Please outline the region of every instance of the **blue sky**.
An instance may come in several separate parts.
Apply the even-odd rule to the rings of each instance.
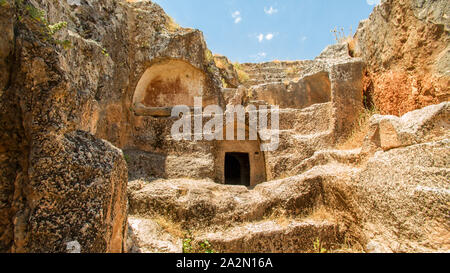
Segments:
[[[357,29],[359,21],[367,18],[379,0],[153,0],[163,7],[168,14],[181,26],[200,29],[204,34],[207,43],[212,52],[227,56],[231,61],[246,62],[260,62],[274,60],[293,60],[314,59],[327,45],[335,43],[335,38],[330,31],[336,27],[345,29],[346,34]]]

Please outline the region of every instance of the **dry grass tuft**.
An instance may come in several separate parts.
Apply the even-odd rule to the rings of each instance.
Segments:
[[[222,59],[218,58],[214,58],[214,60],[216,67],[220,68],[221,69],[226,69],[227,65],[224,63]]]
[[[312,211],[312,213],[306,218],[312,220],[323,221],[327,220],[329,221],[333,221],[334,217],[330,211],[324,206],[320,206],[316,208]]]
[[[168,16],[169,20],[168,18],[166,25],[168,31],[171,32],[175,32],[181,29],[181,26],[175,22],[175,21],[172,17]]]
[[[289,224],[293,219],[292,217],[287,216],[287,214],[285,211],[281,210],[273,210],[271,214],[265,217],[264,220],[272,221],[283,227],[287,227]]]
[[[349,38],[351,39],[347,39],[348,48],[349,54],[352,57],[357,57],[355,56],[356,54],[356,40],[353,38]]]
[[[356,41],[353,37],[353,31],[351,27],[348,34],[345,33],[345,29],[343,28],[338,29],[336,26],[335,28],[331,30],[335,38],[336,43],[340,44],[342,43],[346,43],[348,47],[348,52],[351,57],[355,57],[356,47]]]
[[[374,109],[371,110],[367,109],[363,109],[360,113],[359,117],[357,121],[349,138],[343,142],[337,145],[337,149],[342,150],[348,150],[355,149],[361,147],[368,132],[369,128],[370,117],[373,115],[378,113],[378,110]]]
[[[186,233],[186,232],[182,227],[180,223],[174,223],[173,221],[162,216],[158,216],[154,218],[154,221],[163,229],[168,233],[174,237],[179,238],[184,238]]]

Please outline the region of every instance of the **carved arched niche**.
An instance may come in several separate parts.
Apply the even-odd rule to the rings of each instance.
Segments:
[[[133,100],[134,110],[137,115],[148,116],[170,116],[172,107],[178,105],[194,106],[194,97],[203,96],[206,88],[204,72],[188,63],[184,61],[172,59],[167,59],[158,62],[150,66],[144,73],[138,83],[134,95]]]

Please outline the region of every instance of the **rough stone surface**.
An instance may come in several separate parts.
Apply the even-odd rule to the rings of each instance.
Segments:
[[[127,253],[182,253],[182,242],[181,238],[176,238],[167,232],[156,222],[151,219],[131,216],[128,220],[128,232]]]
[[[440,252],[449,250],[448,217],[449,189],[448,185],[449,175],[448,110],[448,103],[442,103],[409,113],[401,118],[389,116],[374,116],[373,120],[395,122],[398,135],[404,134],[414,141],[404,141],[401,146],[391,147],[386,151],[379,149],[369,153],[365,152],[372,143],[367,141],[362,148],[349,151],[329,150],[318,151],[292,167],[286,178],[267,182],[250,189],[244,187],[219,185],[209,181],[187,180],[161,180],[148,183],[140,180],[133,181],[129,187],[130,213],[138,217],[153,218],[162,215],[181,225],[181,230],[192,230],[195,244],[208,241],[217,252],[314,252],[313,243],[318,237],[329,251],[399,252]],[[149,239],[149,244],[159,244],[160,237]],[[145,228],[132,230],[137,234],[145,233]],[[317,219],[317,210],[322,211],[322,218]],[[369,131],[367,139],[372,135]],[[167,244],[171,241],[163,240]]]
[[[376,247],[368,250],[376,252],[427,252],[442,251],[446,252],[450,249],[449,216],[450,189],[449,185],[450,169],[450,150],[448,139],[436,142],[420,144],[378,153],[373,156],[362,171],[355,185],[357,190],[356,197],[362,210],[363,219],[369,244]]]
[[[295,253],[320,251],[314,248],[314,241],[319,240],[323,249],[330,249],[334,244],[344,243],[343,235],[340,231],[338,225],[324,221],[317,221],[307,220],[302,222],[292,221],[281,224],[274,221],[265,221],[257,223],[251,223],[243,226],[232,228],[228,230],[214,233],[208,233],[196,239],[195,243],[207,240],[214,248],[217,252],[234,253],[241,253],[243,249],[252,253]]]
[[[236,69],[226,56],[216,55],[214,55],[214,60],[215,64],[219,70],[220,71],[220,75],[226,85],[227,88],[237,88],[240,84],[239,78]]]
[[[369,19],[361,22],[356,34],[356,55],[361,56],[367,64],[367,72],[365,78],[366,96],[371,97],[382,114],[388,114],[400,116],[410,111],[449,100],[450,92],[450,47],[450,16],[450,4],[445,0],[428,1],[420,0],[383,0],[374,10]]]
[[[100,65],[109,66],[109,58],[101,54],[101,48],[92,42],[85,42],[83,50],[89,48],[97,52],[90,78],[77,75],[81,68],[76,66],[82,55],[62,54],[61,48],[57,47],[52,39],[45,40],[41,30],[44,26],[40,24],[26,13],[26,9],[17,7],[16,13],[21,13],[21,20],[16,20],[17,16],[10,16],[15,28],[13,61],[11,66],[12,76],[6,85],[2,80],[2,87],[8,87],[1,92],[2,122],[2,132],[1,143],[2,151],[1,216],[0,235],[2,239],[0,246],[2,252],[60,252],[73,251],[72,247],[79,247],[81,252],[124,252],[127,215],[126,204],[127,169],[122,152],[107,142],[96,138],[90,132],[86,117],[94,105],[93,100],[97,91]],[[24,1],[23,5],[32,5],[29,1]],[[9,6],[14,7],[10,0]]]
[[[371,137],[366,139],[369,143],[365,145],[372,145],[376,147],[380,147],[385,150],[401,147],[408,146],[433,140],[435,141],[441,139],[448,138],[450,130],[449,124],[450,116],[450,103],[445,102],[438,105],[434,105],[410,112],[404,115],[400,118],[393,116],[388,116],[374,115],[371,120],[370,133]]]

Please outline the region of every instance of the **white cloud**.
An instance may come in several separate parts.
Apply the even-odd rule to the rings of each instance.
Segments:
[[[302,42],[306,41],[308,38],[309,37],[303,36],[302,35],[301,40]]]
[[[266,40],[272,40],[274,36],[274,34],[273,33],[269,33],[265,36]]]
[[[380,0],[366,0],[367,4],[373,6],[373,5],[377,5],[380,4]]]
[[[269,41],[273,39],[275,36],[275,34],[273,33],[269,33],[265,34],[261,33],[257,35],[256,36],[257,39],[259,43],[263,42],[265,40]]]
[[[258,41],[261,42],[264,40],[264,35],[263,34],[259,34],[257,37]]]
[[[270,8],[265,7],[264,10],[265,13],[269,15],[270,15],[274,14],[278,12],[279,11],[271,6],[270,7]]]
[[[234,23],[237,24],[242,21],[242,17],[241,16],[240,11],[237,11],[233,12],[231,16],[232,16],[233,19],[234,17]]]

